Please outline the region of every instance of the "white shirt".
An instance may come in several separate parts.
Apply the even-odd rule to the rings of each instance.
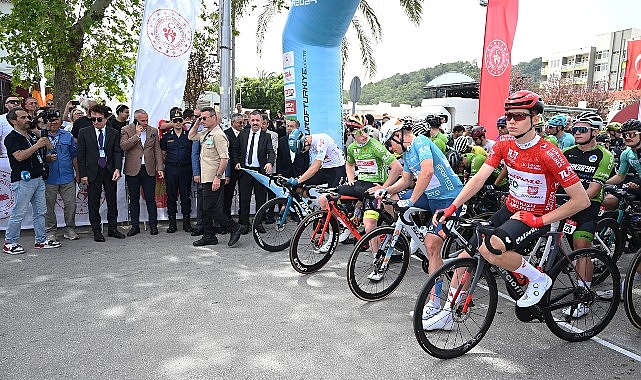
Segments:
[[[6,157],[7,153],[6,152],[6,148],[4,144],[4,139],[13,129],[13,127],[8,123],[6,114],[2,114],[1,116],[0,114],[0,157]]]
[[[494,145],[497,142],[488,138],[486,141],[486,144],[482,146],[484,150],[489,153],[491,149]]]
[[[140,137],[141,145],[144,149],[144,145],[146,141],[147,136],[146,129],[143,129],[143,130]],[[141,164],[144,165],[145,165],[145,160],[144,155],[143,153],[141,160]]]
[[[246,166],[256,168],[260,167],[257,153],[258,149],[258,145],[260,130],[256,132],[250,131],[250,133],[247,144]],[[249,162],[249,152],[252,145],[252,137],[254,141],[253,143],[252,160],[251,165]]]
[[[317,134],[312,134],[312,139],[310,149],[310,164],[313,164],[314,160],[320,160],[322,163],[320,168],[333,168],[345,165],[345,159],[342,150],[338,148],[336,143],[327,133],[319,133]]]
[[[103,150],[106,143],[106,127],[102,129],[103,133],[103,146],[102,148]],[[94,126],[97,141],[99,141],[98,139],[101,129],[95,128]],[[100,150],[100,144],[98,144],[99,148]]]

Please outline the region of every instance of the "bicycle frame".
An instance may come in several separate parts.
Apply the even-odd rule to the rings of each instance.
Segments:
[[[400,236],[403,231],[408,235],[410,239],[414,239],[423,243],[424,243],[424,237],[411,216],[415,213],[425,211],[427,210],[415,207],[410,207],[402,214],[400,214],[395,224],[394,234],[392,235],[391,240],[380,268],[381,271],[385,271],[387,268],[392,255],[393,249],[396,245]],[[422,253],[423,257],[427,258],[427,252],[424,244],[419,244],[418,247]],[[385,240],[381,244],[388,244]]]
[[[358,201],[359,199],[355,197],[341,195],[336,199],[326,195],[321,196],[328,196],[329,206],[327,216],[323,222],[317,224],[311,237],[312,241],[316,238],[316,236],[320,233],[319,241],[323,241],[326,232],[331,218],[335,218],[347,228],[358,241],[361,237],[361,233],[351,220],[336,204],[336,200],[353,201]]]

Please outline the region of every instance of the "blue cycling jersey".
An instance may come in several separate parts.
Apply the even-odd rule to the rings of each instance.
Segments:
[[[637,173],[641,173],[641,164],[639,161],[638,154],[636,150],[629,147],[621,153],[620,160],[619,168],[617,173],[619,174],[626,175],[628,172],[630,167],[634,168]]]
[[[404,163],[404,171],[413,174],[416,178],[420,170],[421,162],[426,159],[433,159],[434,173],[425,191],[426,196],[431,199],[453,199],[458,195],[463,186],[460,180],[450,166],[445,156],[441,151],[428,137],[423,135],[415,137],[408,149],[403,155]]]
[[[559,139],[557,139],[558,141],[558,148],[562,150],[571,146],[575,145],[575,141],[574,137],[570,133],[564,132],[563,136]]]

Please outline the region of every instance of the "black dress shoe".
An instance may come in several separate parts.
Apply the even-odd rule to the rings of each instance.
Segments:
[[[112,230],[108,230],[108,236],[120,239],[124,239],[125,237],[125,235],[116,229],[110,229]]]
[[[131,227],[129,231],[127,232],[127,236],[131,237],[136,235],[141,232],[139,227]]]
[[[261,223],[256,227],[256,231],[259,233],[266,233],[265,227],[264,227],[262,223]]]
[[[230,239],[228,243],[228,246],[232,246],[237,243],[241,235],[241,226],[237,224],[234,228],[230,229]]]
[[[194,228],[193,230],[192,228],[191,236],[198,236],[203,235],[203,231],[202,229]]]
[[[100,232],[95,232],[94,235],[94,240],[97,242],[105,242],[105,238],[103,234]]]
[[[203,236],[198,240],[193,242],[193,246],[197,246],[216,245],[218,244],[218,240],[216,236],[211,237],[207,237]]]
[[[191,222],[187,220],[183,220],[183,231],[188,232],[192,232],[194,228],[193,227],[191,224]]]
[[[243,235],[248,234],[249,230],[249,226],[247,225],[239,225],[239,233]]]
[[[153,226],[151,227],[150,228],[150,234],[153,235],[158,235],[159,232],[157,226]]]

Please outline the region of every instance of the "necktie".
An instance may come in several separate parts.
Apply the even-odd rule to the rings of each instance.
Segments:
[[[256,132],[253,132],[251,137],[251,141],[250,146],[248,158],[248,165],[251,165],[253,160],[254,139]]]
[[[98,143],[99,149],[101,152],[104,151],[104,139],[103,130],[101,129],[99,130]],[[100,168],[105,168],[106,166],[106,157],[101,156],[98,160],[98,164]]]

